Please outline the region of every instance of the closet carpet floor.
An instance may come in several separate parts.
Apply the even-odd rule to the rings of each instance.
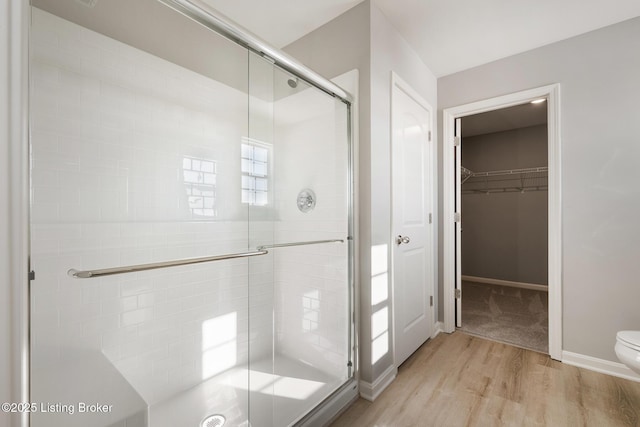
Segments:
[[[468,334],[474,335],[532,350],[548,354],[548,296],[547,292],[503,286],[462,281],[462,326],[460,330]]]

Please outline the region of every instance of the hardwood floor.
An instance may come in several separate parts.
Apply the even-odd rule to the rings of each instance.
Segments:
[[[396,380],[372,403],[360,398],[333,423],[332,427],[348,426],[387,427],[420,426],[572,426],[640,426],[640,383],[609,376],[560,363],[543,354],[456,332],[450,335],[441,334],[426,343],[401,366]]]

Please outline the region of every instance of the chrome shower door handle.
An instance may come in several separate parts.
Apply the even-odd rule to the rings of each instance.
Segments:
[[[407,236],[398,235],[398,236],[396,239],[396,243],[399,245],[403,243],[406,244],[410,243],[410,238]]]

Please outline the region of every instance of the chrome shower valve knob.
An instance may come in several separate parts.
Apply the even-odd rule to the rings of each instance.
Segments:
[[[297,200],[297,204],[298,208],[301,212],[306,213],[311,211],[315,208],[316,202],[316,196],[312,189],[303,189],[298,195]]]

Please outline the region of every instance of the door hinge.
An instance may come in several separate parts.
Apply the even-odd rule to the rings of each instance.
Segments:
[[[460,146],[460,137],[454,137],[453,145],[456,147]]]
[[[432,213],[429,213],[428,216],[428,223],[431,224],[432,224]]]
[[[455,212],[454,215],[454,221],[455,223],[459,223],[461,220],[461,214],[459,212]]]
[[[432,132],[430,131],[428,131],[428,140],[431,141],[432,139]]]
[[[455,299],[460,299],[461,297],[461,289],[455,289]]]
[[[433,307],[433,296],[430,296],[430,307]]]
[[[347,365],[349,368],[353,367],[353,365],[352,361],[348,361]]]
[[[33,270],[29,271],[28,276],[28,280],[31,281],[35,280],[35,272],[36,271]]]

